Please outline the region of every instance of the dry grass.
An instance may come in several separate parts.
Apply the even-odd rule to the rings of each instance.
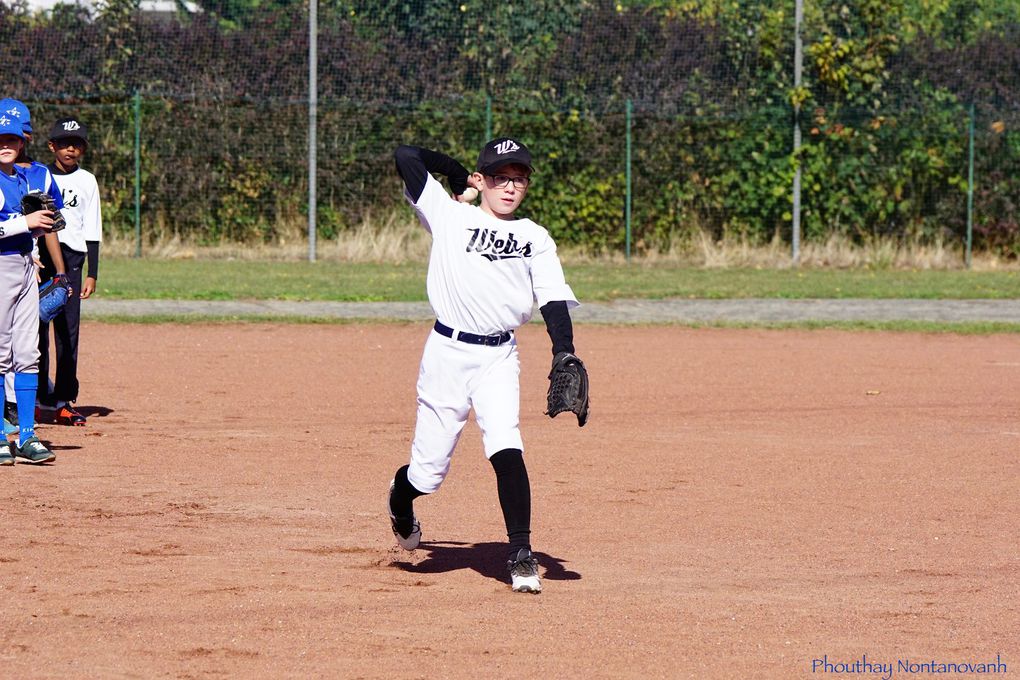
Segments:
[[[919,239],[874,239],[862,245],[853,243],[844,236],[834,235],[820,243],[813,242],[801,243],[800,266],[812,268],[845,268],[951,270],[965,268],[965,258],[962,246],[948,245],[942,241],[924,242]],[[702,235],[697,244],[702,266],[708,268],[755,267],[783,269],[793,267],[791,245],[776,239],[764,246],[756,246],[741,240],[715,242]],[[997,266],[987,258],[982,258],[983,265]],[[972,264],[976,269],[979,258],[972,258]]]
[[[919,239],[876,239],[863,245],[853,243],[844,237],[833,236],[823,243],[802,243],[799,266],[807,268],[959,270],[965,268],[963,244],[923,241]],[[428,258],[430,238],[414,219],[402,212],[393,212],[382,217],[367,219],[357,227],[332,240],[318,239],[315,259],[323,261],[390,263],[425,262]],[[640,242],[632,252],[632,259],[645,264],[658,264],[708,269],[742,268],[787,269],[793,267],[790,244],[777,239],[762,246],[737,237],[714,240],[706,232],[698,232],[658,249],[643,248]],[[239,244],[199,245],[172,237],[143,244],[143,255],[157,259],[209,259],[271,261],[296,261],[309,259],[308,242],[299,230],[293,230],[293,236],[268,244]],[[625,263],[624,252],[592,253],[576,247],[562,246],[559,253],[564,264]],[[103,243],[103,255],[128,257],[136,253],[136,243],[132,235],[109,235]],[[973,253],[972,269],[979,271],[1018,270],[1020,263],[989,254]]]
[[[942,242],[925,243],[919,239],[876,239],[864,245],[855,244],[845,237],[833,236],[823,243],[802,243],[799,266],[804,268],[857,269],[965,270],[964,246]],[[677,240],[660,249],[635,249],[631,258],[645,264],[660,264],[705,269],[749,268],[772,269],[789,269],[793,267],[791,244],[778,239],[764,245],[751,243],[745,239],[733,238],[715,240],[702,230],[684,241]],[[627,260],[623,252],[593,254],[578,249],[560,248],[564,263],[588,263],[605,262],[621,264]],[[977,271],[1020,270],[1020,263],[985,253],[972,253],[971,268]]]
[[[423,262],[429,258],[430,237],[417,223],[395,212],[379,219],[369,218],[356,228],[332,240],[318,239],[316,245],[316,258],[323,261],[400,263],[412,261]],[[270,243],[243,244],[239,243],[223,243],[215,245],[201,245],[174,237],[158,239],[143,244],[143,255],[158,259],[211,259],[269,261],[295,261],[308,259],[309,249],[305,234],[296,229],[288,230],[292,235]],[[136,254],[136,241],[133,234],[104,237],[103,254],[127,257]]]

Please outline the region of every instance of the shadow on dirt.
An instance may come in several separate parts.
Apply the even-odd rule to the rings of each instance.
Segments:
[[[394,561],[393,566],[410,573],[427,574],[435,574],[455,571],[461,569],[471,569],[483,576],[503,582],[508,582],[507,560],[508,548],[506,543],[422,542],[416,552],[425,552],[425,559],[417,563]],[[539,561],[541,577],[548,580],[577,580],[582,578],[581,574],[564,567],[566,561],[539,551],[534,551],[534,555]]]
[[[88,419],[99,418],[104,418],[115,412],[114,409],[103,406],[89,406],[75,405],[76,410]],[[37,423],[64,425],[68,424],[65,422],[57,422],[58,410],[43,409],[37,408],[35,414]]]
[[[103,418],[108,416],[114,412],[112,408],[101,406],[80,406],[77,410],[88,418]]]

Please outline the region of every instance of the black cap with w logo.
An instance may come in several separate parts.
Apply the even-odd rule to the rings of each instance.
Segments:
[[[517,164],[527,167],[529,171],[533,171],[530,153],[524,144],[507,137],[503,137],[487,142],[480,153],[476,167],[477,171],[486,174],[500,167],[510,164]]]
[[[76,138],[88,143],[88,133],[86,125],[78,119],[73,117],[60,118],[55,122],[50,131],[48,140],[53,141],[61,139]]]

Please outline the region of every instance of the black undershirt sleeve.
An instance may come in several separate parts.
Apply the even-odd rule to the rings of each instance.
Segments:
[[[574,353],[572,322],[570,318],[566,301],[551,301],[539,309],[542,314],[546,324],[547,331],[552,341],[552,353],[554,357],[561,352]]]
[[[394,158],[397,170],[401,177],[413,202],[417,203],[424,189],[427,173],[438,173],[447,177],[450,188],[454,195],[460,195],[467,187],[468,170],[456,160],[444,154],[418,147],[404,145],[397,148],[394,154]]]
[[[86,241],[87,251],[87,276],[98,280],[98,269],[100,242],[98,241]]]

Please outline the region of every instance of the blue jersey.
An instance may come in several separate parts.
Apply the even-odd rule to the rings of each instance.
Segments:
[[[33,250],[33,241],[21,211],[21,199],[27,193],[29,184],[23,168],[15,166],[13,175],[8,175],[0,171],[0,255],[13,254],[27,254]],[[18,232],[12,235],[12,231]]]
[[[32,165],[26,168],[18,168],[23,171],[28,183],[28,191],[38,190],[49,194],[54,200],[57,209],[60,210],[64,208],[61,192],[50,171],[46,165],[35,161],[31,161]]]

